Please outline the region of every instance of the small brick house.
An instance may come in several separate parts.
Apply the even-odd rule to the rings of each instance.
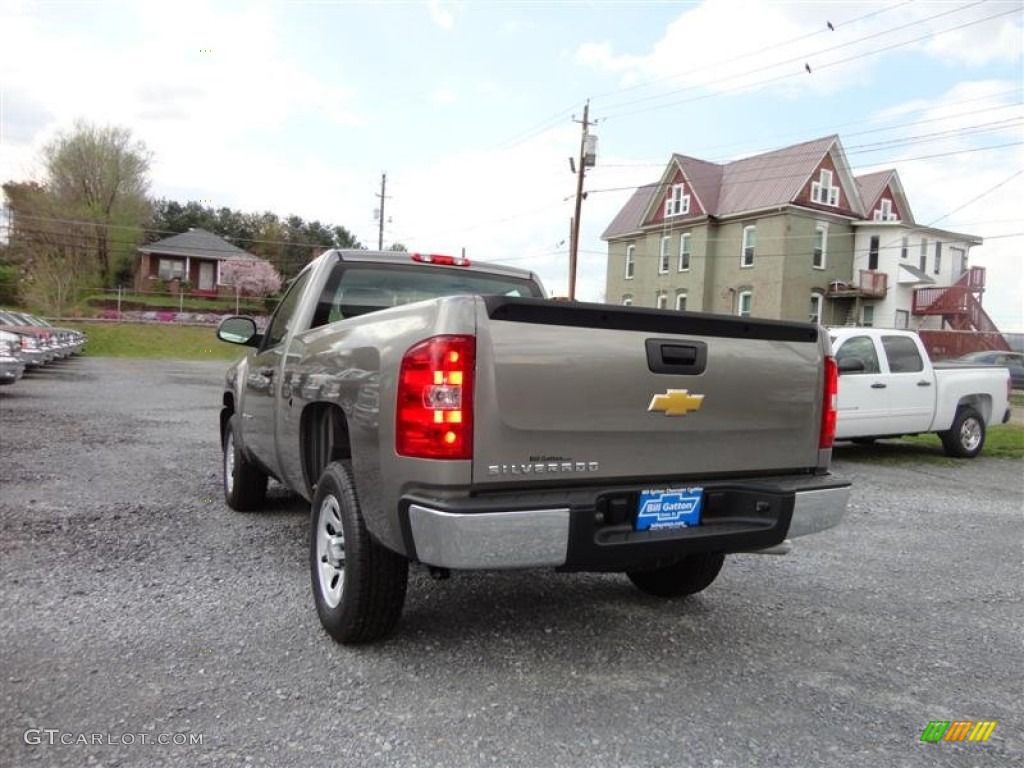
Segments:
[[[192,295],[212,297],[234,295],[234,289],[222,282],[221,266],[227,259],[241,259],[258,260],[257,256],[237,247],[219,236],[199,228],[193,228],[188,231],[142,246],[138,250],[139,258],[135,275],[134,289],[141,292],[152,291],[160,280],[173,292],[178,293],[184,284],[188,293]]]

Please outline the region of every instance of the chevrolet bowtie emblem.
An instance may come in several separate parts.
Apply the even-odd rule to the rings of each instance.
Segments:
[[[665,394],[654,395],[648,407],[648,412],[661,411],[667,416],[684,416],[690,411],[695,411],[700,409],[705,395],[690,395],[686,389],[668,389]]]

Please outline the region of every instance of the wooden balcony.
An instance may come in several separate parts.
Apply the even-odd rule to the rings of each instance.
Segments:
[[[827,298],[865,298],[876,299],[885,298],[887,291],[887,273],[869,270],[860,270],[858,283],[849,283],[838,281],[831,283],[826,294]]]

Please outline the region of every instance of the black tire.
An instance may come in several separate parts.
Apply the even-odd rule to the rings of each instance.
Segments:
[[[986,434],[986,428],[984,420],[977,410],[969,406],[963,406],[958,410],[950,429],[939,434],[945,451],[947,455],[959,458],[973,458],[980,454],[984,445]]]
[[[702,553],[690,555],[674,565],[650,570],[628,571],[627,576],[637,588],[648,594],[665,598],[679,597],[698,593],[712,584],[718,575],[723,565],[725,555],[721,553]]]
[[[238,414],[233,414],[226,425],[222,443],[223,453],[222,472],[225,500],[229,507],[238,511],[251,511],[259,508],[265,502],[268,478],[265,473],[246,459],[241,449],[238,438]]]
[[[403,609],[408,579],[408,560],[373,540],[366,529],[348,463],[336,462],[327,466],[317,484],[311,512],[310,551],[311,584],[317,612],[324,629],[338,642],[344,644],[367,643],[384,638],[394,630]]]

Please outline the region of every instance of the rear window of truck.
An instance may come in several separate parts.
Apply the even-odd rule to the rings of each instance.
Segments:
[[[313,327],[391,307],[452,295],[493,295],[542,298],[542,292],[536,284],[528,280],[452,267],[425,266],[405,267],[395,265],[381,266],[366,266],[339,262],[334,268],[326,283],[318,303],[313,323]]]

